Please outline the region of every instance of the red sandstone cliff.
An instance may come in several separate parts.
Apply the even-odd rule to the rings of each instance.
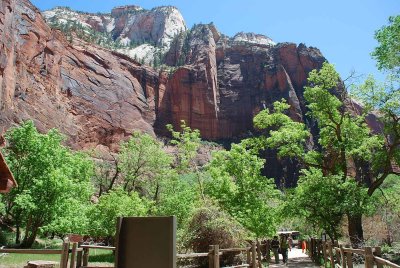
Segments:
[[[165,90],[166,79],[150,68],[142,66],[127,57],[86,43],[74,44],[67,42],[60,32],[51,30],[42,17],[39,11],[26,0],[2,0],[0,4],[0,124],[6,127],[24,120],[33,119],[40,130],[56,127],[68,136],[70,144],[76,148],[91,147],[101,144],[112,146],[125,136],[138,129],[152,134],[155,117],[156,102],[159,93]]]
[[[185,55],[185,65],[177,69],[171,77],[168,83],[168,91],[161,110],[165,111],[166,118],[159,117],[161,128],[167,120],[172,122],[179,127],[180,120],[184,120],[192,127],[200,130],[204,138],[213,139],[231,138],[235,136],[240,136],[252,129],[252,118],[262,109],[269,106],[275,101],[284,98],[292,105],[291,114],[292,118],[299,121],[305,121],[305,107],[303,99],[303,88],[307,81],[308,72],[316,68],[320,68],[325,59],[318,49],[287,43],[277,44],[261,44],[222,37],[212,25],[199,25],[192,32],[187,43],[190,48]],[[173,44],[167,58],[170,64],[174,64],[183,53],[183,41],[180,47]]]

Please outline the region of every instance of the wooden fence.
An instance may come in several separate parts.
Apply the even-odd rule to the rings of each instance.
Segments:
[[[209,252],[203,253],[178,254],[177,255],[177,259],[184,259],[204,257],[208,257],[209,268],[220,268],[220,258],[223,254],[235,252],[242,253],[246,252],[246,263],[234,266],[230,266],[230,268],[248,267],[253,268],[262,268],[261,259],[262,261],[262,256],[259,242],[252,242],[251,247],[237,248],[232,248],[220,249],[218,245],[210,245]]]
[[[91,249],[101,249],[115,251],[115,247],[88,245],[79,245],[76,243],[63,243],[62,249],[0,249],[0,253],[27,254],[61,254],[60,268],[84,268],[89,267],[89,257]],[[262,268],[261,259],[262,261],[261,245],[259,241],[250,243],[252,246],[240,248],[230,248],[222,249],[217,245],[211,245],[208,252],[202,253],[176,254],[178,259],[208,258],[209,268],[221,268],[220,263],[220,258],[223,254],[232,253],[245,253],[246,257],[246,263],[234,266],[230,266],[230,268],[248,267],[253,268]]]
[[[82,251],[82,249],[78,249],[76,243],[72,244],[72,249],[70,249],[70,243],[63,243],[62,248],[60,249],[0,249],[0,253],[17,254],[57,254],[61,255],[60,258],[60,268],[68,268],[68,264],[69,254],[71,251],[71,255],[70,268],[74,268],[74,264],[77,252]]]
[[[251,247],[235,248],[230,248],[222,249],[217,245],[209,245],[209,252],[199,253],[177,254],[177,259],[185,259],[204,258],[208,258],[209,268],[220,268],[220,257],[224,254],[235,252],[241,253],[245,252],[246,256],[246,263],[234,266],[230,266],[230,268],[250,267],[251,268],[262,268],[261,259],[262,261],[261,245],[258,241],[252,243]],[[117,249],[114,247],[109,247],[86,245],[82,245],[83,253],[78,254],[78,258],[76,266],[77,268],[81,268],[90,267],[88,261],[89,259],[90,249],[106,249],[115,251]]]
[[[381,247],[365,247],[362,249],[355,249],[341,245],[339,245],[337,241],[334,243],[322,241],[321,239],[312,239],[307,242],[307,248],[309,256],[317,263],[323,262],[326,267],[330,266],[331,268],[335,267],[340,268],[353,268],[353,260],[354,255],[358,255],[362,257],[364,261],[365,268],[373,268],[375,264],[377,268],[389,267],[394,268],[400,268],[400,266],[382,258],[381,251]]]

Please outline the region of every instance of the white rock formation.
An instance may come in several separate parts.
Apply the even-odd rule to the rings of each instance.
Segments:
[[[240,32],[241,33],[237,33],[232,39],[234,41],[239,42],[243,42],[256,44],[265,45],[275,45],[276,43],[270,38],[264,35],[252,33],[248,33]]]

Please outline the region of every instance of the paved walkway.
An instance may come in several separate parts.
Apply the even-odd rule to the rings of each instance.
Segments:
[[[301,249],[299,249],[295,248],[290,251],[289,250],[288,258],[288,262],[285,266],[282,262],[282,255],[278,255],[280,256],[280,262],[279,264],[271,263],[269,265],[270,268],[285,267],[300,267],[298,268],[305,267],[320,267],[316,265],[311,261],[311,260],[306,254],[301,252]]]

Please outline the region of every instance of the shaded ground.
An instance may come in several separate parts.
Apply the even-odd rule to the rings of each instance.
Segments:
[[[287,265],[283,264],[282,259],[282,255],[279,255],[280,259],[280,263],[279,264],[271,263],[269,265],[270,268],[283,267],[318,267],[320,266],[314,264],[311,260],[306,254],[301,252],[301,249],[297,249],[295,248],[290,251],[289,252],[288,257],[288,261]]]

